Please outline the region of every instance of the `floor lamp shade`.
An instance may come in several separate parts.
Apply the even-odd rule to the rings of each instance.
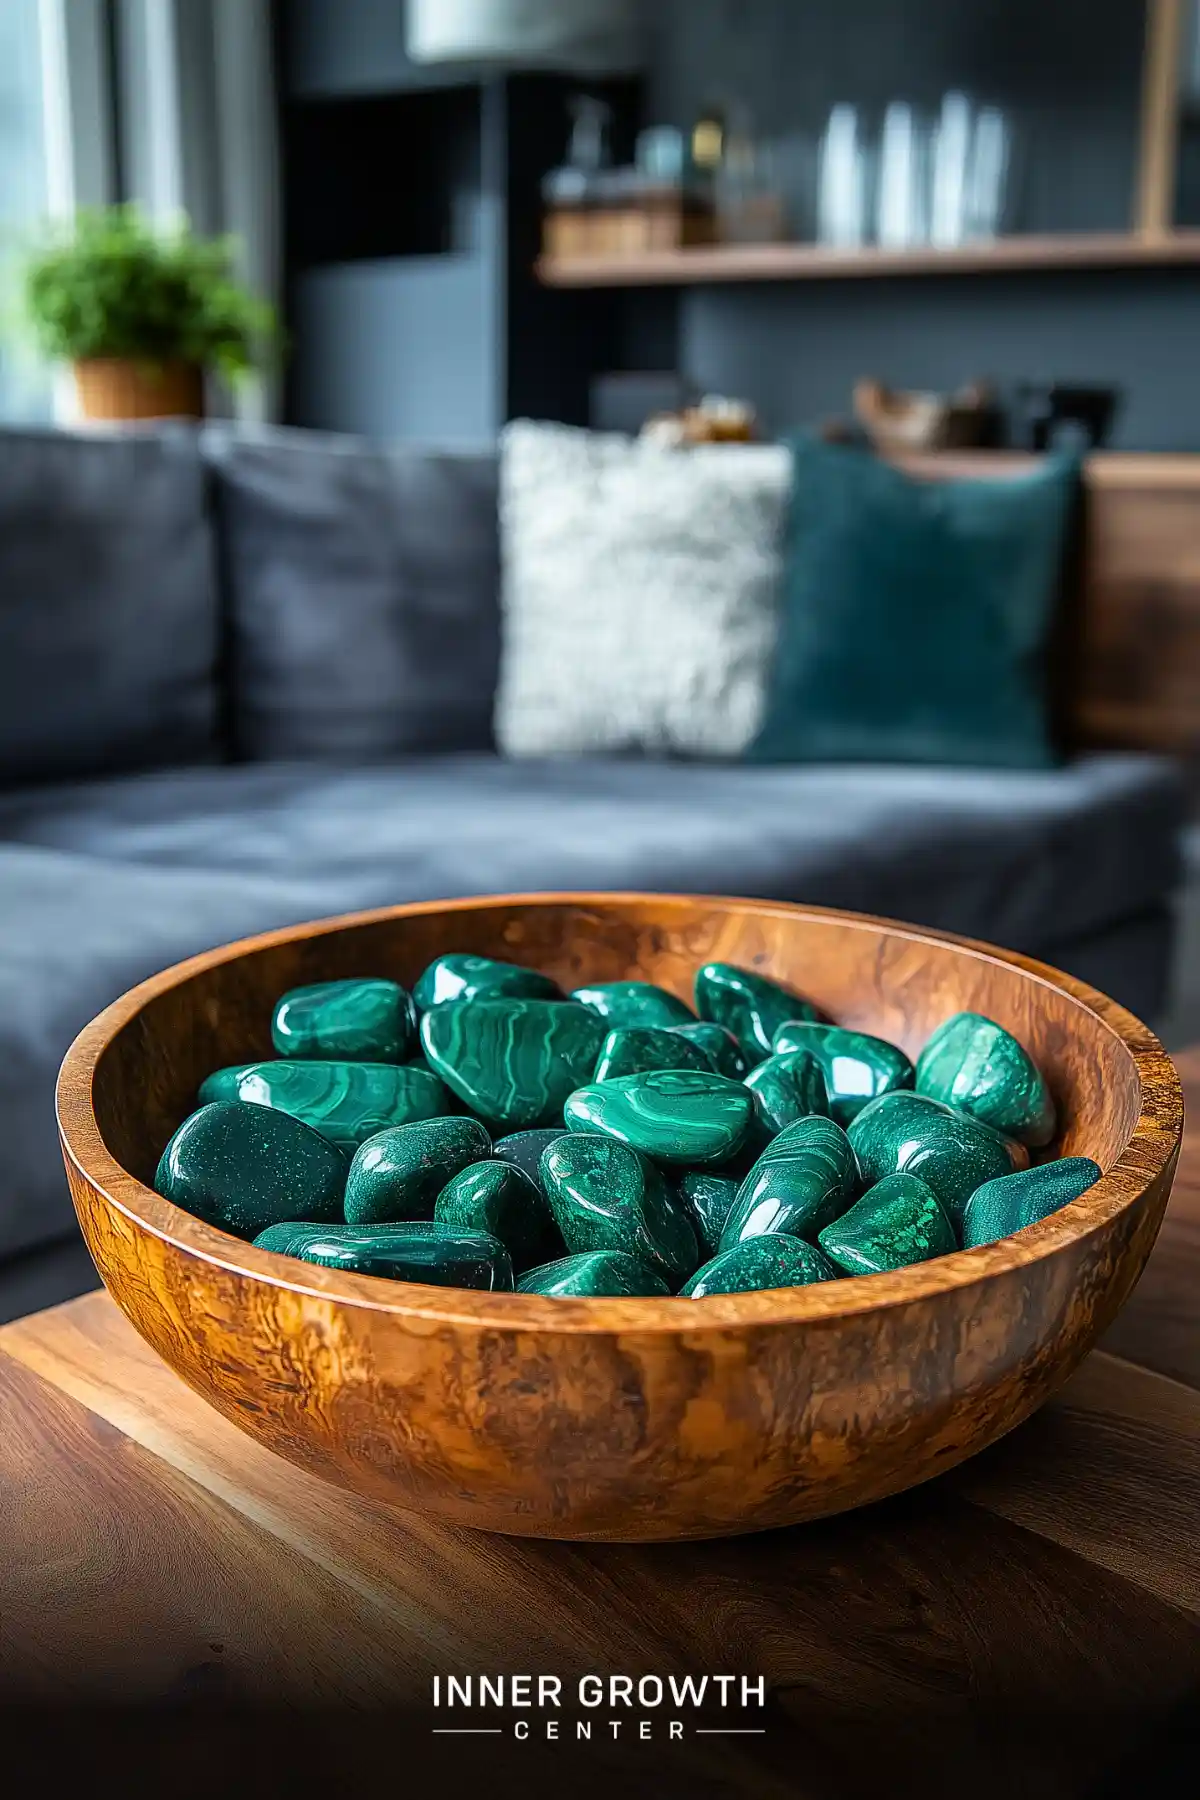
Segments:
[[[407,0],[407,50],[415,62],[462,61],[604,70],[633,68],[638,61],[637,0]]]

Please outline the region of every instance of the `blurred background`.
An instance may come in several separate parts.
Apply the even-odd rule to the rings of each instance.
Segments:
[[[873,911],[1004,943],[1102,986],[1181,1046],[1200,1037],[1200,839],[1194,825],[1200,696],[1200,0],[450,0],[4,0],[0,8],[0,1122],[10,1161],[0,1200],[0,1316],[87,1282],[54,1143],[53,1073],[75,1030],[126,986],[181,956],[253,930],[358,906],[482,891],[618,887],[745,893]]]

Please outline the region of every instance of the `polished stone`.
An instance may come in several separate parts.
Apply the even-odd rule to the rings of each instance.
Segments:
[[[817,1243],[846,1275],[886,1272],[948,1254],[958,1248],[954,1227],[933,1190],[919,1177],[904,1172],[887,1176],[870,1188],[850,1209],[820,1232]]]
[[[700,1268],[680,1290],[681,1296],[699,1299],[712,1295],[798,1286],[837,1279],[841,1271],[818,1249],[800,1238],[784,1234],[769,1234],[746,1239],[721,1253]]]
[[[978,1188],[967,1203],[962,1224],[963,1246],[969,1249],[997,1241],[1042,1220],[1079,1197],[1100,1179],[1101,1169],[1090,1157],[1069,1157],[990,1180]]]
[[[345,1219],[349,1224],[362,1225],[430,1218],[439,1193],[460,1170],[490,1156],[491,1144],[487,1131],[478,1120],[458,1115],[398,1126],[379,1133],[358,1148],[350,1167],[345,1190]]]
[[[971,1194],[985,1182],[1027,1165],[1026,1150],[982,1123],[929,1098],[908,1092],[892,1092],[869,1103],[849,1126],[849,1135],[865,1184],[872,1185],[894,1173],[907,1172],[918,1176],[934,1190],[957,1229]]]
[[[714,1072],[735,1079],[742,1079],[746,1075],[748,1066],[735,1037],[725,1027],[706,1020],[701,1020],[690,1024],[673,1026],[668,1028],[704,1051]]]
[[[769,1145],[742,1183],[721,1235],[720,1249],[725,1252],[741,1242],[761,1235],[782,1233],[815,1241],[820,1230],[848,1207],[856,1189],[858,1169],[845,1132],[830,1119],[814,1115],[787,1126]]]
[[[694,1015],[684,1002],[658,985],[637,981],[616,981],[584,986],[573,991],[571,998],[584,1005],[604,1019],[610,1028],[626,1026],[667,1026],[694,1023]]]
[[[251,1238],[270,1225],[286,1219],[326,1223],[340,1219],[347,1174],[347,1158],[323,1136],[287,1113],[233,1101],[218,1101],[204,1105],[181,1124],[162,1153],[153,1185],[165,1198],[211,1224],[236,1235]]]
[[[917,1092],[955,1107],[1028,1146],[1038,1147],[1049,1143],[1055,1132],[1055,1108],[1042,1076],[1022,1045],[1000,1025],[981,1015],[965,1011],[945,1021],[931,1036],[917,1060],[915,1084]]]
[[[270,1026],[275,1050],[283,1057],[394,1063],[406,1062],[417,1049],[417,1018],[412,998],[403,987],[391,980],[359,978],[327,982],[292,989],[278,1000]]]
[[[753,1099],[743,1084],[708,1072],[682,1071],[655,1071],[622,1077],[581,1087],[569,1097],[563,1113],[570,1130],[604,1133],[661,1162],[688,1167],[723,1162],[737,1152],[745,1138],[753,1115]]]
[[[421,1033],[424,1052],[445,1083],[481,1118],[508,1131],[555,1124],[561,1119],[564,1102],[573,1091],[590,1080],[607,1030],[601,1018],[582,1006],[536,999],[488,999],[436,1007],[422,1018]]]
[[[285,1112],[301,1120],[350,1154],[366,1139],[389,1127],[445,1115],[453,1102],[443,1082],[419,1067],[359,1062],[280,1060],[241,1065],[216,1071],[200,1086],[200,1101],[231,1098]]]
[[[706,1170],[689,1170],[678,1176],[675,1189],[690,1217],[703,1253],[710,1257],[717,1254],[722,1231],[737,1196],[740,1181],[735,1177]]]
[[[556,1222],[568,1251],[621,1250],[660,1274],[673,1291],[696,1268],[701,1256],[689,1216],[656,1167],[645,1157],[616,1139],[577,1132],[561,1138],[542,1154],[542,1178]]]
[[[512,1291],[513,1271],[507,1248],[487,1232],[461,1229],[428,1220],[392,1225],[321,1227],[292,1224],[273,1227],[254,1240],[258,1247],[329,1268],[400,1281],[481,1290]]]
[[[779,983],[735,965],[715,962],[701,966],[695,978],[695,997],[697,1010],[703,1019],[725,1026],[735,1037],[750,1067],[771,1054],[773,1034],[786,1022],[797,1019],[808,1020],[819,1016],[812,1004]]]
[[[759,1122],[768,1133],[774,1134],[802,1118],[815,1115],[828,1116],[830,1111],[823,1073],[817,1058],[805,1049],[770,1055],[746,1076],[745,1084],[752,1094]]]
[[[517,1283],[518,1292],[565,1298],[578,1297],[666,1296],[671,1292],[662,1277],[632,1256],[619,1251],[594,1251],[567,1256],[529,1270]]]
[[[702,1049],[674,1031],[661,1027],[644,1026],[640,1027],[619,1027],[609,1031],[602,1046],[592,1078],[597,1082],[656,1069],[690,1069],[714,1073],[710,1058]]]
[[[540,1186],[511,1162],[492,1160],[472,1163],[453,1176],[439,1194],[434,1207],[434,1219],[459,1229],[484,1231],[499,1239],[509,1250],[514,1267],[518,1272],[545,1261],[561,1249],[561,1239]]]
[[[449,1002],[482,998],[523,998],[553,1000],[562,999],[562,991],[553,980],[538,971],[481,956],[462,953],[448,953],[437,958],[423,971],[413,988],[413,999],[422,1013]]]
[[[914,1076],[913,1064],[901,1049],[877,1037],[818,1021],[791,1021],[779,1028],[772,1043],[776,1054],[807,1050],[816,1056],[824,1074],[831,1116],[845,1128],[870,1100],[889,1092],[912,1088]]]
[[[540,1190],[545,1193],[541,1180],[540,1161],[543,1151],[566,1131],[564,1124],[551,1127],[539,1128],[512,1133],[495,1139],[492,1152],[493,1157],[517,1167],[537,1184]]]

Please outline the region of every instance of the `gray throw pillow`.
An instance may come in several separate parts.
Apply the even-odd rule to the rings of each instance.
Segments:
[[[0,782],[12,785],[203,761],[217,755],[218,605],[204,472],[194,431],[178,425],[113,432],[9,429],[0,432]]]
[[[231,428],[211,428],[206,443],[216,474],[230,626],[233,727],[237,753],[249,759],[386,759],[417,752],[490,748],[499,641],[495,455],[376,449],[352,439],[286,429],[245,434]]]
[[[718,445],[678,449],[565,427],[520,421],[505,428],[501,453],[504,640],[496,731],[502,749],[515,756],[605,752],[695,756],[738,756],[758,731],[778,621],[782,528],[791,468],[786,448],[772,446]]]

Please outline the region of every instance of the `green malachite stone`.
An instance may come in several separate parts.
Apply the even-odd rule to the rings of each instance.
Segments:
[[[178,1127],[159,1160],[154,1186],[165,1198],[211,1224],[248,1239],[280,1220],[331,1222],[340,1218],[347,1173],[346,1157],[324,1137],[287,1113],[230,1100],[205,1104]]]
[[[736,1038],[725,1027],[702,1019],[687,1025],[678,1025],[667,1028],[705,1051],[714,1072],[735,1079],[743,1079],[747,1072],[747,1065]]]
[[[1055,1132],[1055,1108],[1041,1074],[1019,1042],[1001,1026],[981,1015],[965,1011],[945,1021],[931,1036],[917,1060],[915,1084],[917,1092],[957,1108],[1019,1142],[1036,1147],[1048,1144]]]
[[[495,1139],[492,1152],[493,1157],[517,1167],[537,1184],[544,1195],[545,1191],[541,1181],[540,1161],[543,1151],[552,1143],[565,1134],[565,1125],[516,1132]]]
[[[537,971],[485,957],[461,953],[449,953],[434,960],[422,973],[414,986],[413,998],[420,1011],[425,1012],[449,1002],[477,999],[522,998],[561,1001],[563,992],[553,980]]]
[[[513,1271],[507,1248],[484,1231],[463,1230],[436,1222],[420,1221],[392,1225],[320,1227],[292,1223],[274,1227],[255,1238],[256,1246],[326,1267],[400,1281],[447,1287],[512,1291]]]
[[[851,1124],[848,1135],[865,1182],[871,1186],[891,1174],[907,1172],[918,1176],[933,1189],[957,1228],[970,1195],[985,1182],[1028,1164],[1026,1150],[982,1123],[929,1098],[908,1092],[893,1092],[869,1103]]]
[[[593,1080],[598,1082],[624,1075],[642,1073],[655,1069],[690,1069],[714,1073],[711,1061],[703,1050],[676,1032],[663,1027],[619,1027],[607,1032],[594,1070]]]
[[[636,981],[618,981],[580,987],[572,992],[571,998],[587,1007],[605,1020],[609,1028],[643,1026],[667,1027],[695,1023],[694,1015],[684,1002],[666,990],[653,984]]]
[[[715,962],[700,967],[695,979],[695,1006],[703,1019],[725,1026],[734,1035],[749,1065],[755,1065],[771,1053],[773,1035],[784,1023],[795,1019],[816,1019],[817,1011],[810,1003],[783,986],[761,975],[732,965]]]
[[[659,1161],[673,1165],[696,1166],[723,1162],[736,1153],[746,1136],[753,1114],[753,1100],[743,1084],[709,1073],[664,1070],[620,1077],[580,1088],[568,1098],[563,1115],[571,1131],[604,1133]]]
[[[394,1063],[406,1062],[417,1048],[417,1019],[412,999],[404,988],[391,980],[362,978],[333,981],[296,988],[283,995],[276,1006],[270,1028],[275,1049],[283,1057]]]
[[[777,1133],[801,1118],[815,1115],[828,1116],[830,1111],[822,1069],[816,1057],[806,1050],[800,1050],[770,1055],[746,1077],[745,1084],[753,1096],[758,1119],[767,1132]]]
[[[474,1162],[454,1175],[436,1199],[433,1219],[462,1230],[485,1231],[501,1241],[508,1249],[517,1272],[546,1260],[562,1247],[547,1201],[537,1183],[513,1164],[494,1160]]]
[[[818,1244],[846,1275],[886,1272],[951,1253],[958,1247],[954,1228],[940,1201],[926,1182],[911,1174],[899,1173],[887,1176],[870,1188],[850,1209],[819,1233]]]
[[[595,1251],[568,1256],[529,1270],[518,1282],[518,1292],[565,1298],[578,1297],[666,1296],[671,1291],[659,1275],[631,1255],[615,1251]]]
[[[1090,1157],[1071,1157],[992,1179],[976,1189],[967,1204],[963,1219],[962,1233],[964,1247],[971,1248],[998,1241],[1042,1220],[1077,1198],[1100,1179],[1102,1170]]]
[[[710,1295],[798,1286],[839,1278],[840,1271],[819,1249],[799,1238],[784,1234],[769,1234],[743,1240],[702,1266],[680,1290],[681,1296],[700,1299]]]
[[[693,1227],[685,1211],[653,1164],[628,1146],[611,1138],[572,1133],[550,1146],[542,1157],[542,1178],[557,1225],[569,1253],[611,1249],[624,1252],[661,1275],[673,1291],[697,1267],[699,1252]]]
[[[722,1231],[737,1196],[740,1182],[734,1177],[706,1170],[690,1170],[679,1176],[676,1185],[678,1195],[693,1224],[702,1252],[709,1257],[717,1254]]]
[[[346,1181],[344,1214],[347,1224],[362,1225],[430,1218],[439,1193],[460,1170],[489,1156],[492,1147],[486,1129],[476,1120],[462,1116],[451,1116],[399,1126],[380,1132],[357,1149]]]
[[[889,1092],[913,1087],[914,1067],[904,1051],[877,1037],[817,1021],[792,1021],[780,1027],[773,1039],[775,1053],[808,1050],[817,1057],[822,1069],[830,1104],[830,1115],[845,1128],[869,1101]]]
[[[722,1233],[720,1249],[731,1250],[736,1244],[762,1235],[781,1233],[815,1241],[819,1232],[850,1205],[857,1183],[857,1169],[847,1136],[832,1120],[818,1116],[805,1118],[787,1127],[770,1143],[741,1186]]]
[[[200,1102],[232,1098],[287,1113],[303,1121],[350,1154],[367,1139],[390,1126],[437,1117],[448,1112],[452,1099],[441,1081],[417,1067],[360,1062],[280,1060],[255,1063],[218,1070],[201,1084]]]
[[[488,998],[435,1008],[422,1018],[421,1033],[424,1052],[444,1082],[477,1114],[491,1124],[512,1130],[558,1123],[568,1095],[590,1079],[607,1030],[601,1019],[585,1007],[536,999],[494,1000]]]

